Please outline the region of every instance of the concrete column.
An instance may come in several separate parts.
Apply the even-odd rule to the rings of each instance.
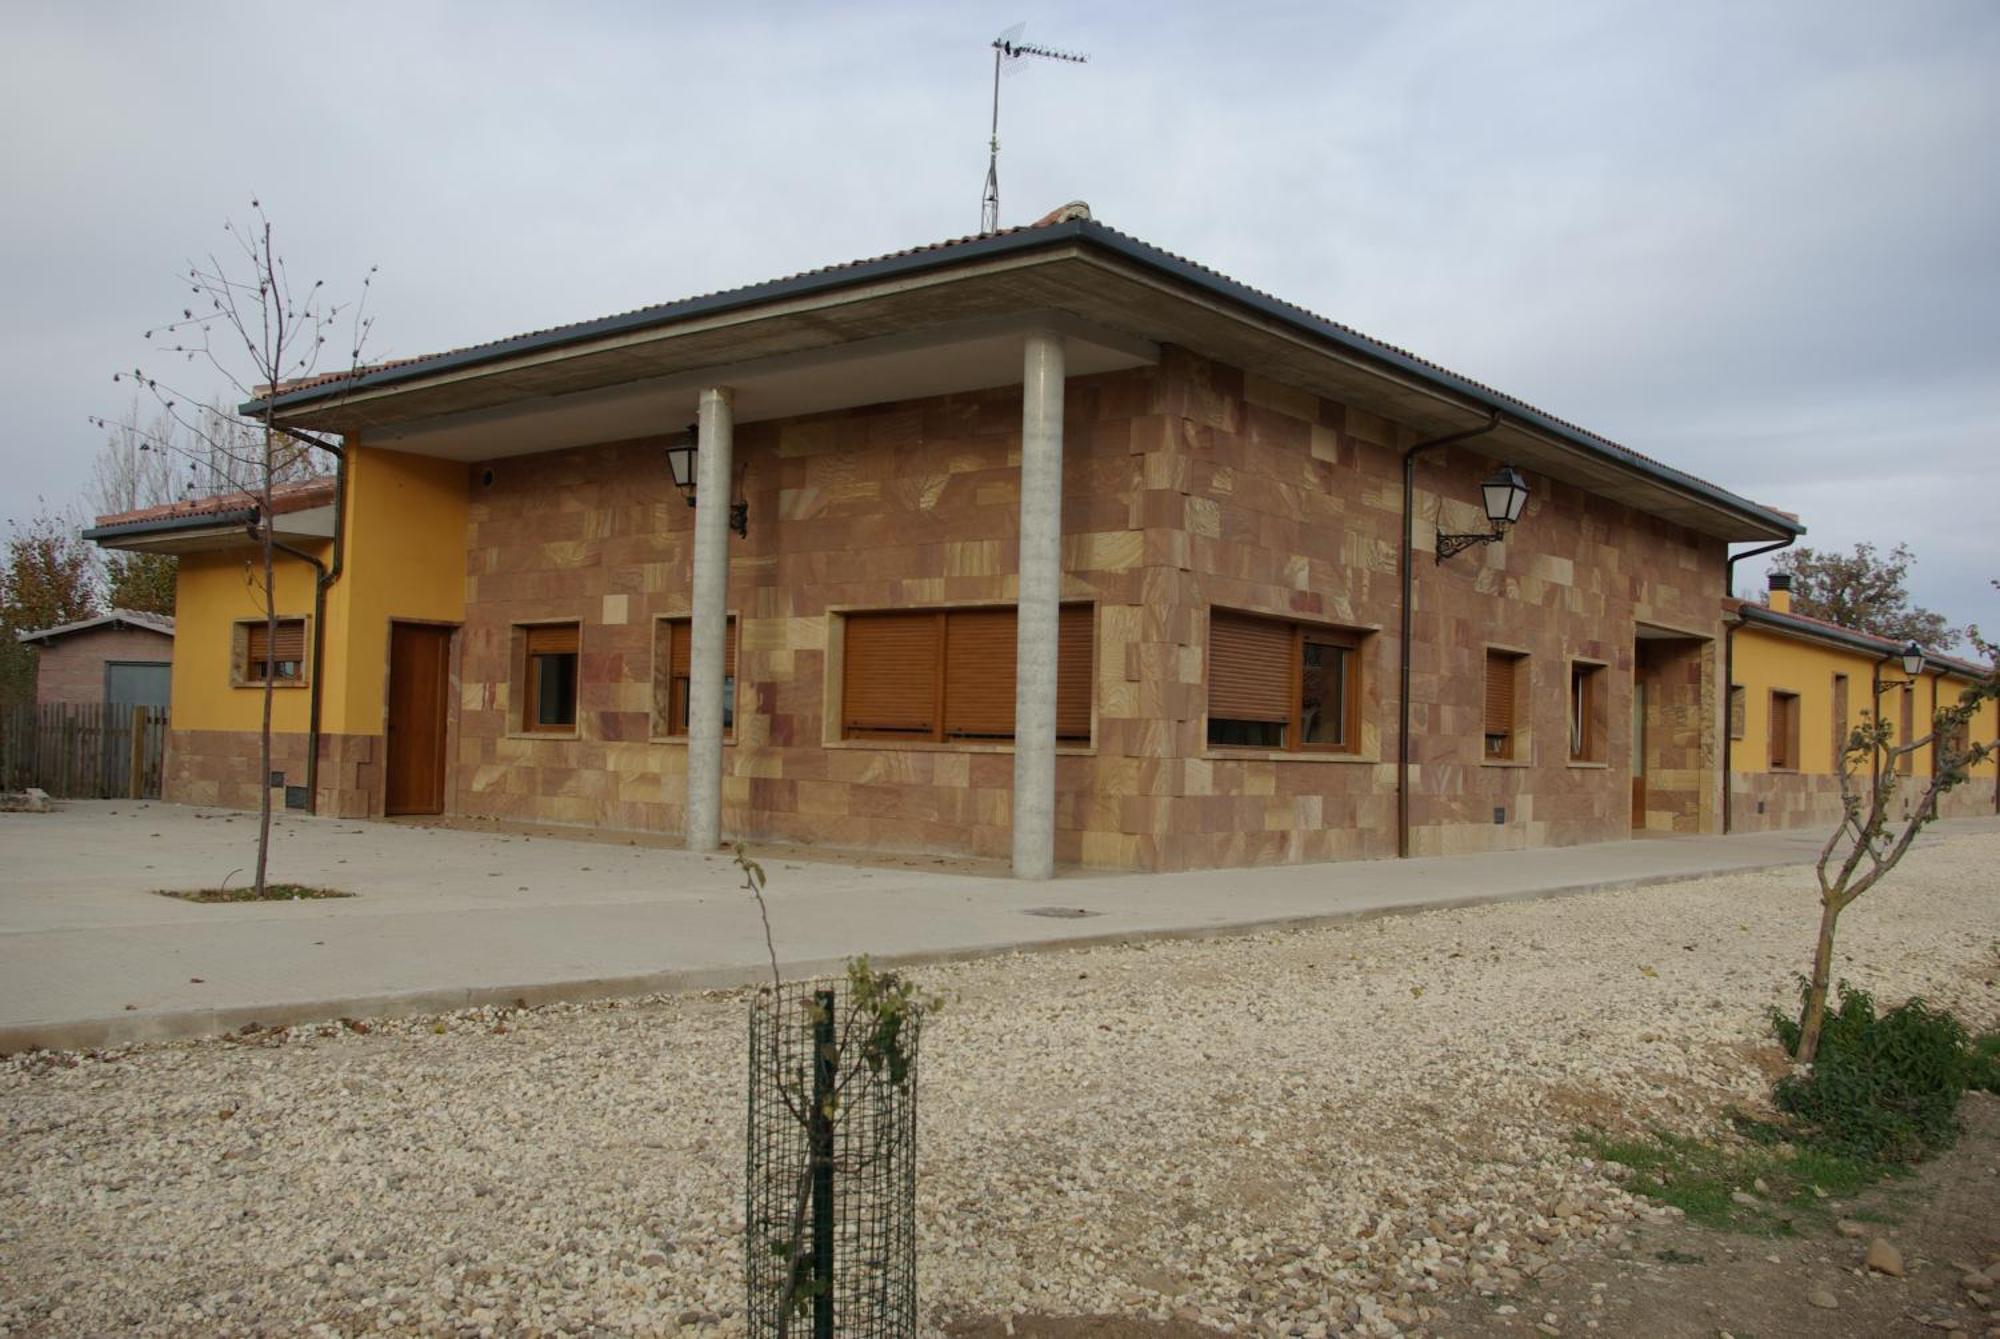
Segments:
[[[1020,495],[1020,537],[1014,773],[1012,803],[1012,867],[1017,878],[1046,879],[1053,875],[1056,722],[1065,366],[1062,337],[1047,331],[1030,334],[1025,344]]]
[[[722,386],[702,389],[698,406],[696,500],[694,538],[687,761],[686,845],[690,851],[713,851],[719,846],[723,746],[724,664],[729,568],[729,516],[733,493],[733,391]]]

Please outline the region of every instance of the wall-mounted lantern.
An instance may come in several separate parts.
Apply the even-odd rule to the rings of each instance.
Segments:
[[[1914,679],[1920,676],[1925,666],[1925,652],[1919,644],[1912,639],[1903,649],[1901,661],[1907,675]]]
[[[1484,509],[1492,528],[1490,532],[1458,534],[1439,531],[1437,536],[1436,551],[1438,564],[1468,548],[1504,539],[1508,528],[1520,519],[1529,492],[1525,480],[1511,465],[1502,467],[1481,484]]]
[[[694,507],[697,501],[696,492],[698,449],[698,426],[690,423],[684,435],[673,440],[665,450],[674,483],[681,491],[689,507]],[[730,504],[729,529],[740,537],[747,537],[747,501],[737,500]]]

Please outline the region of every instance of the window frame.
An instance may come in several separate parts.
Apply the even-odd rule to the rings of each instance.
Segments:
[[[688,631],[691,658],[692,614],[655,615],[652,645],[653,663],[652,688],[653,698],[649,719],[649,737],[654,741],[685,742],[689,736],[683,697],[675,686],[686,681],[691,696],[691,673],[684,679],[674,674],[673,630],[684,626]],[[724,741],[734,741],[734,726],[741,713],[739,668],[742,654],[741,627],[737,614],[731,611],[725,615]],[[667,700],[660,700],[663,686]]]
[[[1202,738],[1205,750],[1234,756],[1281,754],[1303,757],[1357,758],[1362,756],[1362,705],[1366,681],[1364,663],[1367,641],[1374,631],[1345,625],[1323,624],[1227,606],[1210,605],[1205,650]],[[1273,625],[1289,632],[1286,688],[1290,710],[1278,745],[1216,742],[1213,732],[1215,722],[1245,718],[1215,716],[1213,709],[1216,615]],[[1337,743],[1304,741],[1304,651],[1309,644],[1339,649],[1343,654],[1341,737]]]
[[[540,738],[580,738],[583,715],[581,707],[583,619],[563,618],[514,623],[513,630],[518,648],[514,657],[518,670],[515,680],[521,687],[520,699],[512,712],[512,734]],[[575,662],[570,697],[570,721],[566,723],[544,723],[538,720],[542,669],[539,660],[547,655],[569,655]],[[574,650],[566,652],[537,652],[533,645],[536,633],[568,628],[574,633]]]
[[[1607,662],[1571,657],[1567,685],[1565,740],[1569,764],[1575,766],[1608,766],[1609,715],[1606,688],[1609,667]]]
[[[982,601],[973,603],[911,607],[861,607],[830,610],[838,649],[839,671],[827,677],[825,744],[832,746],[878,747],[1010,752],[1015,748],[1015,733],[954,733],[946,728],[950,713],[948,698],[949,625],[951,617],[1002,612],[1018,617],[1019,603]],[[850,643],[853,622],[881,616],[933,617],[938,631],[933,644],[930,671],[934,708],[929,731],[859,727],[849,725]],[[1061,726],[1061,621],[1064,615],[1083,617],[1085,722],[1083,734],[1056,735],[1058,751],[1089,752],[1096,743],[1098,626],[1096,601],[1063,599],[1058,606],[1058,730]]]
[[[1524,766],[1532,763],[1532,735],[1528,710],[1533,702],[1529,652],[1514,647],[1488,644],[1484,649],[1481,709],[1480,755],[1483,766]],[[1492,725],[1490,679],[1496,664],[1504,665],[1509,677],[1509,728],[1505,735],[1505,752],[1492,752],[1491,743],[1496,733],[1488,728]]]
[[[256,631],[269,627],[269,619],[259,617],[234,620],[232,624],[230,674],[231,687],[260,689],[266,685],[266,676],[251,672],[251,639]],[[281,630],[286,624],[298,623],[301,649],[296,676],[269,678],[268,683],[275,688],[300,688],[309,686],[312,678],[312,621],[309,615],[280,614],[276,621]]]
[[[1729,740],[1742,742],[1747,736],[1747,687],[1741,683],[1730,685],[1727,698],[1727,726]]]

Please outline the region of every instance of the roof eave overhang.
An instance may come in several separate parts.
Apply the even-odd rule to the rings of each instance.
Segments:
[[[269,405],[287,423],[341,433],[402,432],[425,420],[603,391],[609,387],[712,367],[720,378],[734,365],[1018,311],[1058,309],[1156,344],[1175,344],[1375,412],[1425,432],[1450,432],[1500,417],[1494,433],[1475,448],[1717,538],[1734,541],[1788,539],[1805,532],[1797,520],[1630,452],[1496,392],[1093,222],[1077,220],[791,278],[522,337],[281,395]]]
[[[258,514],[253,507],[228,512],[164,517],[150,520],[100,526],[82,532],[81,538],[107,549],[130,552],[180,554],[248,546],[255,542],[250,531]],[[273,532],[279,540],[325,541],[332,532],[333,508],[329,505],[279,514]]]

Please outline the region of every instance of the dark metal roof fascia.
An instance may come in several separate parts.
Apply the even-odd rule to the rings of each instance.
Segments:
[[[257,512],[255,507],[200,515],[166,517],[97,527],[85,530],[79,536],[88,542],[194,530],[238,526],[256,521]]]
[[[1744,621],[1787,634],[1830,643],[1867,653],[1883,660],[1900,658],[1901,647],[1892,639],[1883,638],[1849,629],[1791,618],[1761,605],[1746,602],[1740,606],[1739,617]],[[1975,678],[1985,674],[1985,669],[1975,664],[1955,658],[1926,653],[1926,665],[1953,674]]]
[[[1491,390],[1091,220],[1080,219],[833,268],[518,337],[287,393],[270,402],[270,408],[284,409],[509,357],[788,298],[817,294],[878,280],[1083,240],[1466,399],[1469,408],[1496,411],[1615,466],[1635,472],[1794,537],[1806,533],[1802,523],[1670,467],[1637,456]],[[239,408],[248,415],[264,411],[265,401],[249,401]]]

